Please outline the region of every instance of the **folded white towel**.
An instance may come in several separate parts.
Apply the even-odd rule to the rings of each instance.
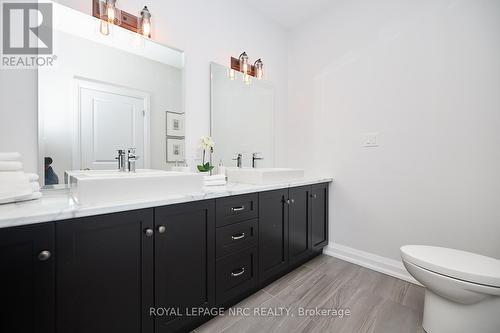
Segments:
[[[6,184],[24,182],[28,182],[30,181],[28,177],[24,172],[20,171],[1,171],[0,174],[0,184]]]
[[[34,193],[33,188],[29,182],[25,184],[13,185],[6,188],[7,187],[0,187],[0,200],[8,200],[10,199],[28,195]]]
[[[29,194],[19,195],[14,197],[8,198],[0,198],[0,204],[4,204],[13,203],[31,200],[35,200],[41,198],[43,193],[39,192],[34,192]]]
[[[227,184],[228,183],[224,180],[217,180],[215,181],[205,181],[204,186],[222,186]]]
[[[25,174],[28,179],[28,181],[33,182],[35,182],[39,180],[39,176],[37,174],[31,173],[27,173]]]
[[[38,182],[31,182],[30,184],[32,189],[34,192],[38,192],[40,190],[40,186]]]
[[[204,176],[204,181],[217,181],[224,180],[226,179],[225,175],[213,175],[211,176]]]
[[[17,152],[7,152],[1,153],[0,151],[0,161],[19,161],[21,157],[21,154]]]
[[[7,171],[3,172],[0,172],[0,198],[8,198],[32,193],[35,189],[37,191],[40,189],[36,189],[36,186],[30,183],[27,176],[23,172],[15,171]]]
[[[13,161],[0,161],[0,171],[19,171],[23,169],[23,165],[21,162]]]

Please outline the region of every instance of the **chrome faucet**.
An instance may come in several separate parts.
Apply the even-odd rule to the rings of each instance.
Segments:
[[[126,154],[125,150],[121,149],[119,149],[118,151],[117,149],[118,155],[115,159],[118,160],[118,170],[121,172],[125,172],[126,170],[126,161],[125,163]]]
[[[136,162],[139,157],[139,156],[136,155],[136,148],[129,148],[128,151],[127,158],[128,172],[136,172]]]
[[[252,154],[252,168],[256,168],[256,161],[259,160],[264,160],[264,158],[262,157],[257,157],[257,156],[262,153],[257,152],[253,153]]]
[[[238,168],[242,168],[242,153],[238,153],[236,157],[237,158],[233,158],[234,161],[237,161],[237,166]]]

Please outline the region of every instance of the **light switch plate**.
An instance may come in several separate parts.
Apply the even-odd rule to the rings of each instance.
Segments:
[[[379,145],[379,133],[377,132],[369,132],[371,133],[366,133],[364,139],[364,147],[378,147]]]

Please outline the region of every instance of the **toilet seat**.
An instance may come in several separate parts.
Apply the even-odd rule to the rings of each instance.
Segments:
[[[476,284],[500,288],[500,260],[476,254],[458,250],[440,247],[419,245],[410,245],[401,247],[401,253],[403,260],[427,270],[453,278]]]

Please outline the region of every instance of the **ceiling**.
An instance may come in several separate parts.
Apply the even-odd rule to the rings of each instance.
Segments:
[[[332,0],[253,0],[245,2],[259,11],[268,18],[287,28],[292,28],[308,20],[328,7],[332,2]]]

